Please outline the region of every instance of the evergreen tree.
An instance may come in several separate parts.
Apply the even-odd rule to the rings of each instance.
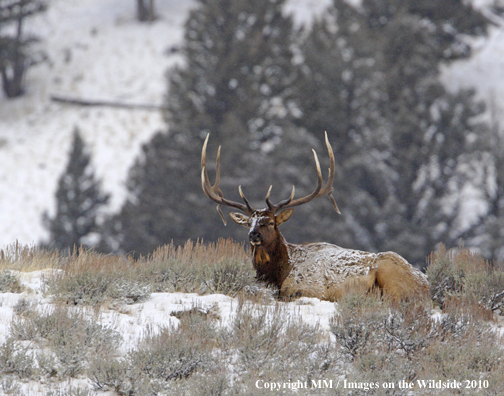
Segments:
[[[46,212],[43,216],[44,224],[50,233],[50,246],[60,249],[70,249],[82,245],[88,245],[88,239],[92,233],[98,232],[97,218],[100,208],[108,202],[109,194],[103,194],[100,190],[100,182],[95,178],[94,173],[90,165],[90,155],[87,151],[83,140],[78,130],[75,129],[68,163],[65,171],[59,179],[58,186],[56,193],[57,209],[54,217],[50,218]]]
[[[448,93],[438,80],[440,64],[469,56],[470,49],[461,36],[483,34],[486,28],[486,20],[467,4],[456,0],[443,2],[391,0],[363,0],[358,9],[341,0],[336,0],[324,19],[316,24],[302,48],[306,55],[299,84],[300,106],[305,116],[299,124],[309,129],[326,129],[337,138],[333,143],[337,152],[341,178],[335,186],[345,218],[345,224],[339,223],[332,227],[342,239],[338,243],[373,250],[395,250],[416,264],[425,264],[425,258],[438,242],[452,242],[458,214],[458,201],[447,204],[453,195],[449,188],[464,183],[460,169],[463,164],[469,164],[478,147],[469,137],[480,136],[484,126],[472,122],[484,109],[475,102],[471,92]]]
[[[252,3],[245,0],[198,0],[198,7],[191,12],[186,26],[184,47],[185,65],[168,72],[169,89],[166,99],[167,110],[165,116],[169,129],[168,133],[159,133],[143,147],[141,156],[131,169],[128,182],[129,197],[121,211],[108,225],[108,246],[124,251],[145,254],[162,244],[171,242],[182,243],[189,238],[203,238],[207,241],[230,235],[242,240],[244,231],[236,227],[223,227],[216,212],[201,188],[201,148],[207,133],[212,133],[208,148],[210,168],[219,144],[223,145],[221,164],[222,175],[221,188],[230,199],[241,200],[236,187],[240,184],[252,201],[262,208],[269,183],[279,186],[279,180],[284,180],[274,193],[282,199],[289,196],[291,186],[283,183],[294,183],[300,194],[316,185],[316,176],[309,148],[318,142],[291,123],[300,112],[294,105],[292,85],[296,75],[291,48],[293,31],[291,18],[282,14],[283,0],[262,0]],[[307,163],[307,172],[312,172],[308,179],[287,168]],[[292,158],[282,162],[279,156],[281,152]],[[291,150],[288,142],[296,142],[296,150]],[[273,179],[278,174],[283,174],[283,179]],[[296,151],[300,157],[296,164]]]
[[[479,250],[481,255],[488,260],[504,262],[504,247],[502,242],[504,238],[504,130],[500,122],[502,112],[498,109],[494,98],[489,105],[491,118],[490,127],[484,141],[483,153],[477,160],[478,166],[473,168],[468,185],[471,190],[481,192],[481,197],[486,204],[486,208],[474,222],[470,223],[462,236],[463,240],[467,241],[468,245]]]
[[[46,1],[38,0],[0,0],[0,74],[2,78],[2,86],[6,97],[11,98],[22,95],[24,91],[23,83],[25,74],[27,69],[45,57],[42,53],[34,53],[29,51],[29,46],[37,39],[34,37],[26,37],[23,33],[23,25],[26,18],[43,11],[47,8]],[[2,34],[2,27],[13,24],[15,27],[15,35]]]

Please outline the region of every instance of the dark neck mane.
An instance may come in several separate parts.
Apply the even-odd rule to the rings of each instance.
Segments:
[[[287,243],[279,231],[276,239],[268,245],[252,246],[253,260],[253,265],[257,273],[257,278],[280,287],[285,279],[286,279],[291,269],[290,267]]]

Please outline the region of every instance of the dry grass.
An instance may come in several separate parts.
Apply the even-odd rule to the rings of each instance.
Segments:
[[[202,294],[219,293],[234,296],[246,289],[257,285],[255,275],[243,245],[227,240],[221,240],[216,243],[208,244],[189,241],[183,246],[168,245],[161,247],[150,256],[135,260],[127,256],[102,255],[91,250],[78,249],[70,256],[60,258],[57,267],[64,270],[45,279],[45,293],[52,296],[57,301],[78,305],[83,304],[96,306],[113,300],[129,304],[139,302],[148,298],[151,292],[194,292]]]
[[[504,316],[504,263],[488,263],[479,256],[468,249],[459,248],[447,251],[443,246],[438,251],[432,254],[426,271],[431,285],[431,297],[445,312],[460,312],[478,319],[490,320],[495,312]]]
[[[205,244],[188,240],[184,246],[165,245],[156,250],[151,256],[139,260],[142,264],[140,271],[142,278],[147,279],[154,288],[153,292],[196,292],[201,294],[210,293],[221,293],[233,296],[246,287],[256,283],[254,279],[255,274],[253,270],[243,244],[239,244],[229,239],[222,239],[215,243]]]
[[[402,379],[415,384],[413,390],[415,395],[430,394],[438,395],[469,394],[456,390],[421,389],[416,381],[427,380],[488,381],[488,389],[479,389],[479,394],[503,394],[504,390],[504,351],[501,338],[489,322],[481,319],[475,320],[475,314],[468,315],[465,309],[451,309],[438,317],[433,317],[431,303],[427,301],[407,302],[393,304],[373,296],[350,296],[340,302],[340,315],[334,317],[331,329],[336,338],[336,343],[343,358],[352,368],[345,377],[350,382],[365,382],[382,384],[386,382],[395,384]],[[404,394],[398,389],[392,390],[379,387],[362,393],[375,395]]]
[[[79,248],[70,256],[62,258],[61,271],[45,279],[45,294],[51,295],[55,301],[76,305],[82,304],[87,305],[99,305],[109,301],[119,301],[127,303],[139,302],[149,297],[151,289],[149,285],[139,280],[136,275],[138,264],[133,260],[126,256],[103,255],[87,249]]]
[[[204,312],[198,308],[173,314],[180,320],[180,326],[147,331],[141,343],[125,354],[118,353],[118,338],[109,329],[94,324],[75,307],[37,313],[36,307],[27,300],[20,299],[14,310],[16,314],[6,342],[0,346],[0,371],[7,380],[57,376],[61,378],[80,376],[88,377],[96,390],[132,395],[209,395],[270,394],[271,390],[254,386],[258,381],[283,382],[343,378],[358,383],[376,383],[425,380],[487,380],[490,388],[479,390],[482,395],[504,394],[504,348],[492,324],[492,317],[502,313],[504,281],[503,265],[491,265],[466,249],[447,251],[443,249],[432,255],[427,271],[430,279],[432,299],[395,303],[385,300],[379,294],[349,295],[339,301],[339,313],[332,318],[331,331],[336,341],[330,342],[317,326],[308,324],[273,299],[271,290],[256,282],[248,254],[243,245],[226,239],[213,244],[188,241],[184,246],[165,245],[149,256],[134,260],[130,257],[105,255],[81,248],[71,255],[15,246],[0,256],[2,268],[24,270],[57,268],[62,270],[45,279],[45,292],[62,305],[90,305],[96,308],[109,301],[134,303],[148,297],[151,292],[223,293],[237,298],[238,309],[229,327],[219,327],[220,312]],[[364,395],[405,394],[403,391],[379,388],[366,391],[354,390],[340,394]],[[8,292],[20,285],[10,271],[1,272]],[[415,394],[458,394],[459,391],[422,390],[415,386]],[[26,348],[27,343],[44,346],[50,354],[34,353]],[[318,389],[312,394],[339,394],[337,389]],[[442,311],[433,317],[433,301]],[[9,388],[11,384],[4,381],[0,387]]]
[[[62,264],[62,258],[57,250],[48,250],[42,249],[34,245],[28,246],[19,244],[18,242],[7,246],[3,249],[0,250],[0,270],[4,270],[8,269],[26,272],[51,268],[60,268]]]

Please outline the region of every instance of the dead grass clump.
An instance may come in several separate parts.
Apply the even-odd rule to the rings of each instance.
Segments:
[[[19,244],[17,241],[16,243],[7,246],[3,249],[0,250],[0,269],[8,269],[21,271],[25,272],[45,269],[50,268],[59,268],[61,261],[59,253],[57,250],[52,251],[40,248],[34,245],[28,246]]]
[[[478,255],[467,249],[460,248],[447,251],[442,245],[438,252],[431,255],[427,269],[427,273],[431,286],[431,297],[445,311],[451,310],[460,311],[480,319],[490,319],[493,313],[504,314],[504,267],[503,263],[490,264]]]
[[[142,279],[152,285],[154,292],[195,292],[203,294],[210,293],[222,293],[233,297],[246,287],[256,284],[255,277],[248,255],[245,251],[244,246],[229,239],[222,239],[215,243],[205,244],[188,240],[184,246],[165,245],[159,248],[149,257],[141,259],[142,263],[139,268]]]
[[[100,305],[107,301],[118,301],[131,304],[147,299],[150,295],[151,286],[144,282],[140,281],[136,275],[137,270],[135,262],[129,257],[105,255],[81,248],[68,257],[62,271],[55,274],[45,279],[44,284],[46,294],[52,295],[55,301],[76,305]]]

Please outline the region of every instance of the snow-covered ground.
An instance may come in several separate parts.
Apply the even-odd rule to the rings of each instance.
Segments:
[[[204,311],[210,310],[218,313],[220,326],[226,326],[230,325],[239,305],[238,299],[220,294],[204,295],[185,293],[152,293],[150,298],[142,303],[116,306],[112,309],[102,308],[98,317],[93,309],[83,310],[88,318],[117,331],[122,337],[120,348],[121,352],[125,353],[137,347],[140,341],[147,333],[171,326],[178,326],[179,320],[173,315],[182,311],[188,311],[196,307]],[[19,278],[25,290],[23,293],[0,293],[0,345],[5,342],[10,332],[11,322],[15,316],[14,309],[21,299],[28,301],[40,314],[54,308],[50,298],[43,295],[42,288],[44,276],[51,276],[53,270],[48,270],[25,272],[13,271]],[[289,316],[300,318],[308,324],[313,325],[318,324],[321,331],[334,341],[334,336],[330,331],[329,322],[336,312],[337,304],[312,298],[303,297],[293,302],[281,304]],[[61,389],[64,393],[71,387],[80,387],[88,389],[90,380],[81,378],[67,379],[63,383],[39,381],[32,380],[20,382],[22,394],[31,395],[45,395],[48,390]],[[270,308],[274,311],[276,302],[272,300]],[[97,395],[106,394],[97,391]],[[0,387],[0,395],[4,394]]]
[[[122,346],[124,352],[134,348],[143,336],[148,326],[160,327],[178,324],[179,320],[172,313],[191,310],[195,306],[203,310],[214,309],[218,310],[221,326],[228,326],[239,305],[239,299],[220,294],[200,295],[193,293],[152,293],[150,298],[144,302],[126,306],[125,310],[120,309],[106,310],[101,313],[99,320],[102,324],[109,325],[120,333],[124,339]],[[51,305],[50,298],[44,298],[41,288],[43,275],[50,275],[51,270],[27,272],[12,272],[18,275],[21,283],[28,291],[21,293],[0,293],[0,344],[5,342],[10,324],[14,315],[13,307],[23,298],[34,303],[38,310],[43,311],[45,307]],[[337,304],[315,298],[303,297],[289,303],[282,303],[283,307],[294,315],[301,317],[307,323],[314,325],[318,323],[322,331],[329,333],[329,320],[335,314]],[[273,307],[275,303],[273,299],[271,303]]]
[[[30,20],[26,28],[42,38],[41,46],[48,55],[49,61],[29,70],[26,84],[28,92],[23,97],[13,100],[0,97],[0,248],[17,240],[23,244],[38,243],[46,234],[40,220],[44,210],[54,211],[54,195],[57,181],[64,168],[73,130],[77,126],[91,149],[97,175],[103,179],[103,189],[112,194],[110,211],[118,210],[125,197],[124,183],[129,169],[144,142],[158,130],[166,128],[159,113],[155,111],[105,108],[85,108],[51,102],[50,94],[90,99],[109,100],[137,103],[161,104],[167,87],[164,74],[168,68],[181,61],[180,56],[169,50],[180,45],[183,35],[183,25],[194,0],[156,0],[156,10],[159,17],[154,23],[142,24],[135,20],[135,2],[131,0],[51,0],[48,11]],[[147,326],[165,325],[179,321],[170,313],[193,308],[217,306],[224,326],[238,307],[238,300],[222,295],[201,296],[194,294],[170,293],[154,293],[148,301],[130,306],[126,314],[117,310],[101,312],[100,321],[113,327],[123,335],[125,350],[137,344]],[[489,37],[476,42],[473,58],[443,70],[443,80],[452,90],[461,87],[476,87],[481,98],[495,97],[498,107],[504,109],[504,24],[491,28]],[[50,302],[40,293],[42,270],[20,274],[21,280],[32,292],[20,294],[0,293],[0,343],[4,342],[13,316],[13,308],[22,297],[32,300],[42,307]],[[322,330],[327,330],[337,305],[305,297],[285,306],[311,324],[318,322]],[[284,12],[294,13],[296,24],[310,23],[311,15],[321,13],[330,0],[289,0]],[[23,388],[35,394],[38,390]]]

